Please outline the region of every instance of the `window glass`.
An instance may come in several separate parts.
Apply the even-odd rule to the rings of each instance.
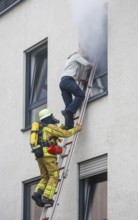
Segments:
[[[42,212],[42,208],[36,205],[36,203],[31,199],[31,195],[32,195],[35,189],[36,185],[32,185],[30,188],[30,193],[31,191],[30,196],[30,220],[36,220],[40,219],[41,214]]]
[[[42,49],[31,54],[31,73],[31,88],[30,101],[30,105],[35,103],[43,99],[47,98],[47,79],[46,75],[47,69],[47,58],[45,52],[46,52],[46,48],[42,48]]]
[[[26,220],[36,220],[40,219],[41,214],[42,212],[42,208],[36,205],[34,201],[33,201],[31,197],[33,193],[37,183],[38,183],[38,180],[33,181],[31,180],[24,183],[24,203],[23,201],[24,206],[23,211],[24,209],[23,215],[23,219]]]
[[[95,79],[94,79],[92,87],[90,94],[89,102],[90,101],[94,100],[102,96],[107,94],[107,75],[102,75],[104,76],[99,77]]]
[[[107,173],[103,173],[103,174],[98,175],[81,180],[80,181],[80,213],[79,220],[106,220],[107,218]]]

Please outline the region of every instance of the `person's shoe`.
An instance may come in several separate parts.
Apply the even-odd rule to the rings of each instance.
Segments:
[[[61,111],[61,112],[63,116],[69,115],[70,116],[74,115],[73,114],[72,112],[66,109],[64,110]]]
[[[44,204],[48,205],[53,206],[54,202],[54,200],[46,198],[44,195],[42,198],[43,205]]]
[[[73,126],[67,126],[69,127],[65,126],[64,129],[64,130],[68,130],[74,128]]]
[[[67,111],[63,110],[61,112],[64,117],[66,113],[66,112]]]
[[[32,196],[32,198],[36,203],[38,206],[43,207],[44,207],[44,205],[41,199],[41,195],[39,193],[35,192],[34,192]]]
[[[66,109],[61,111],[63,115],[65,118],[65,128],[63,129],[68,130],[74,127],[73,114],[72,112]]]

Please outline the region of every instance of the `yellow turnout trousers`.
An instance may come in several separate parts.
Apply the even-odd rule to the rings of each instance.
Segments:
[[[55,157],[39,157],[41,158],[37,158],[37,160],[39,167],[41,175],[41,179],[37,186],[36,187],[35,192],[38,192],[38,189],[41,189],[43,192],[43,196],[47,197],[49,199],[53,199],[54,194],[57,186],[58,185],[59,175],[59,171],[57,163],[57,158]]]

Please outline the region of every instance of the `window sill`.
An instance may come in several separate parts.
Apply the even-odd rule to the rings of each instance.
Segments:
[[[106,91],[100,94],[98,94],[94,96],[89,98],[88,103],[96,100],[103,97],[103,96],[107,96],[108,95],[108,91]]]
[[[24,132],[27,131],[31,129],[31,126],[29,126],[20,130],[22,131],[20,132]]]

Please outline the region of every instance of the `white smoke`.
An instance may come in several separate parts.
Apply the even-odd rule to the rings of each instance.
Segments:
[[[85,51],[90,60],[94,58],[95,57],[103,55],[107,49],[107,4],[105,4],[105,0],[70,0],[71,6],[73,13],[74,18],[78,31],[79,44],[81,45],[81,46]]]

